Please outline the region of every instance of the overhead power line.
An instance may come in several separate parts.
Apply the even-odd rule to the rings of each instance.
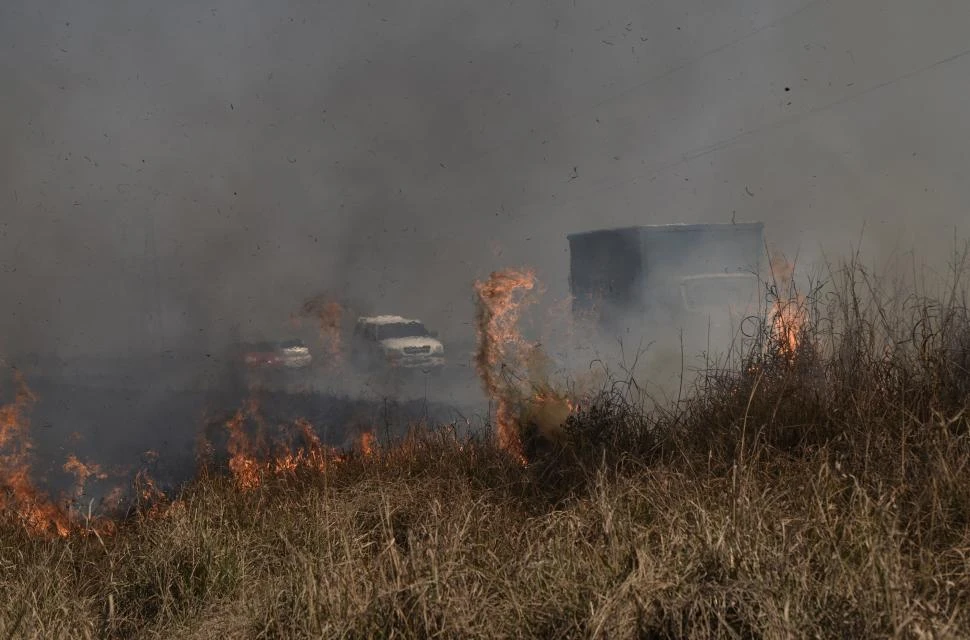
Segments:
[[[781,129],[795,124],[809,117],[838,107],[888,87],[911,79],[937,68],[970,56],[970,47],[952,55],[883,82],[872,85],[850,94],[790,117],[722,139],[714,143],[695,148],[684,153],[676,160],[661,164],[648,171],[631,176],[568,198],[557,200],[557,205],[576,202],[587,198],[640,180],[648,176],[655,177],[700,158],[728,148],[764,132]],[[531,206],[539,206],[540,202],[533,202]]]

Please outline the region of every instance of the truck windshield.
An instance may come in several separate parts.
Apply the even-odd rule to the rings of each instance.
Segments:
[[[391,323],[378,326],[377,331],[377,336],[379,340],[389,339],[411,337],[424,337],[429,335],[428,331],[422,323],[416,322],[412,323]]]

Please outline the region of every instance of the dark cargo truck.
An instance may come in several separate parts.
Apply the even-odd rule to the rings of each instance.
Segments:
[[[616,335],[642,329],[656,333],[665,329],[677,334],[682,330],[694,341],[712,338],[719,342],[727,332],[733,332],[742,318],[757,311],[761,269],[765,251],[763,223],[756,222],[731,224],[685,224],[642,226],[592,231],[567,235],[570,249],[570,287],[575,315],[593,321],[602,333]]]

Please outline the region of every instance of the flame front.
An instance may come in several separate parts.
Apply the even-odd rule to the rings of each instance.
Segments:
[[[16,515],[28,531],[34,534],[67,536],[71,530],[71,523],[65,511],[36,489],[30,477],[29,462],[29,453],[32,446],[29,434],[29,421],[26,415],[36,401],[36,397],[30,390],[21,374],[17,372],[15,376],[18,389],[13,403],[0,407],[0,511],[11,512]]]
[[[245,429],[247,420],[253,420],[262,425],[262,419],[256,399],[252,398],[225,424],[229,437],[227,448],[230,456],[228,464],[231,476],[240,490],[246,491],[258,488],[267,478],[288,475],[304,470],[322,472],[330,465],[347,459],[334,448],[325,446],[314,432],[312,425],[304,419],[297,419],[295,426],[303,441],[301,445],[295,447],[289,446],[281,453],[273,455],[261,438],[251,439]],[[357,449],[366,457],[374,453],[376,440],[373,432],[367,431],[360,436]]]
[[[14,402],[0,407],[0,512],[13,515],[32,536],[65,536],[92,531],[109,535],[117,530],[117,524],[108,517],[87,515],[76,522],[71,516],[85,516],[70,510],[67,499],[61,507],[36,488],[30,477],[29,454],[32,448],[27,414],[37,400],[21,376],[17,375],[18,388]],[[229,457],[228,466],[231,477],[241,491],[257,489],[269,478],[290,475],[301,471],[322,472],[330,465],[347,461],[349,456],[323,444],[308,421],[299,418],[294,424],[296,434],[303,440],[296,446],[289,442],[281,453],[273,453],[267,444],[266,425],[255,393],[224,424],[228,437],[226,448]],[[168,516],[185,507],[179,500],[172,500],[160,489],[146,469],[136,472],[132,485],[144,516],[151,518]],[[91,479],[103,480],[110,476],[99,465],[83,461],[73,454],[68,456],[61,468],[76,478],[73,493],[67,497],[77,501]],[[360,432],[353,448],[361,457],[370,458],[377,454],[377,439],[372,429]],[[101,501],[104,508],[117,509],[123,498],[124,489],[116,487]],[[158,454],[151,450],[145,454],[146,462],[154,461]],[[252,436],[246,427],[254,427]],[[204,438],[203,444],[211,446]]]

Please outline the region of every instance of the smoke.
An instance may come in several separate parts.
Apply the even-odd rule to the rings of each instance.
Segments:
[[[9,3],[3,8],[4,41],[11,43],[3,80],[10,97],[4,108],[6,226],[4,288],[13,300],[4,318],[4,348],[103,355],[214,348],[235,325],[244,333],[273,334],[308,295],[334,289],[388,310],[422,316],[430,302],[468,294],[472,266],[440,269],[441,247],[452,240],[438,232],[438,221],[475,212],[442,210],[417,190],[423,178],[481,149],[490,107],[529,99],[538,77],[550,88],[555,70],[523,54],[501,29],[502,24],[545,22],[541,11],[513,7],[498,11],[471,4],[429,2],[404,9],[394,4],[226,3],[127,4],[102,2],[82,7]],[[481,178],[475,168],[451,183],[458,190]],[[502,167],[507,178],[521,168]]]
[[[968,195],[957,131],[968,100],[962,85],[965,3],[840,3],[804,0],[654,5],[616,1],[493,5],[431,1],[419,3],[169,3],[5,3],[0,19],[4,43],[3,175],[2,285],[9,298],[2,319],[3,350],[94,354],[213,349],[235,324],[258,334],[277,332],[302,299],[327,288],[368,298],[375,307],[422,317],[452,340],[470,332],[472,280],[506,263],[532,263],[556,296],[565,292],[565,232],[612,225],[762,219],[788,252],[847,249],[846,230],[872,247],[934,248],[965,227],[962,211]]]
[[[109,386],[139,389],[135,396],[118,393],[114,419],[78,418],[77,407],[43,384],[36,387],[55,434],[90,428],[109,449],[144,448],[146,428],[159,446],[173,423],[191,432],[207,405],[194,395],[184,410],[170,410],[170,388],[196,389],[223,375],[222,348],[235,336],[253,339],[283,335],[305,301],[324,292],[370,312],[421,317],[459,361],[474,350],[474,281],[509,265],[529,265],[547,288],[544,300],[561,301],[568,295],[568,233],[620,225],[763,220],[769,241],[803,266],[844,253],[857,243],[876,260],[910,248],[934,261],[970,230],[965,212],[970,196],[963,128],[970,101],[966,36],[970,5],[957,1],[734,0],[645,3],[628,0],[551,0],[535,4],[428,0],[402,2],[145,2],[14,0],[0,5],[0,212],[0,356],[18,364],[39,353],[61,376],[91,382],[95,363]]]

